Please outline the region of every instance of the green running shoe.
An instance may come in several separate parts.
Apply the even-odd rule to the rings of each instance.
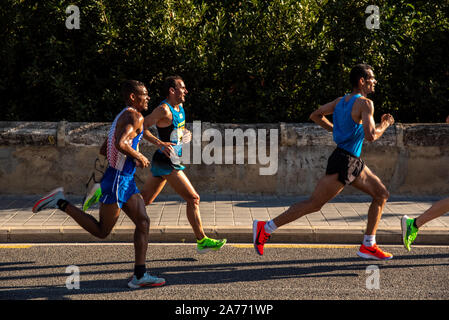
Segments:
[[[414,219],[410,218],[406,215],[404,215],[401,220],[401,225],[403,241],[404,246],[409,252],[411,249],[411,245],[414,241],[416,238],[418,233],[418,229],[414,225]]]
[[[95,183],[86,195],[85,199],[83,202],[83,211],[87,211],[92,205],[98,202],[102,195],[102,192],[101,187],[99,183]]]
[[[205,237],[201,240],[197,240],[197,252],[201,254],[202,254],[206,253],[212,250],[217,251],[226,244],[227,239],[217,240],[206,237]]]

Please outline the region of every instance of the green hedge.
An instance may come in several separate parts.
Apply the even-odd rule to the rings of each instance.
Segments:
[[[161,100],[160,89],[164,77],[175,73],[183,76],[189,92],[187,107],[189,120],[247,123],[264,122],[305,122],[313,108],[349,91],[348,74],[351,66],[362,61],[373,65],[378,81],[376,93],[372,97],[376,107],[376,121],[384,111],[392,113],[398,122],[443,122],[448,113],[449,89],[449,23],[448,18],[449,2],[445,0],[425,1],[375,0],[380,9],[380,29],[368,30],[365,26],[367,1],[319,0],[259,0],[235,1],[163,0],[149,1],[137,0],[33,1],[3,0],[0,5],[0,18],[2,30],[0,37],[0,95],[2,120],[67,121],[111,121],[123,105],[119,98],[118,90],[120,81],[127,78],[138,79],[146,83],[150,91],[152,109]],[[66,7],[75,3],[81,11],[79,31],[65,28]]]

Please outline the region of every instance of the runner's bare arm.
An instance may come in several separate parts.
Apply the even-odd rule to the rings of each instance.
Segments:
[[[326,117],[326,115],[332,114],[334,111],[336,105],[341,97],[340,97],[331,102],[325,104],[321,106],[313,112],[311,114],[309,118],[311,120],[325,129],[330,132],[334,131],[333,130],[333,125]]]
[[[144,122],[144,132],[143,137],[148,141],[153,144],[157,146],[161,149],[163,153],[170,157],[170,152],[173,148],[171,146],[176,144],[169,142],[164,142],[154,136],[148,128],[167,118],[169,113],[166,109],[159,105],[151,114],[145,117]]]
[[[127,142],[135,138],[144,121],[143,117],[131,112],[125,112],[118,121],[116,129],[117,130],[116,134],[115,145],[118,150],[124,154],[133,158],[137,161],[137,165],[144,168],[149,165],[149,161],[144,155],[137,151],[133,149],[131,145]]]
[[[160,140],[155,136],[154,136],[148,128],[156,124],[162,119],[166,116],[166,115],[163,109],[159,106],[150,114],[145,117],[144,122],[144,138],[149,141],[149,142],[158,146],[159,148],[161,145],[162,141]]]
[[[359,99],[361,104],[361,114],[364,131],[365,136],[366,140],[371,142],[376,140],[380,138],[388,127],[394,123],[394,119],[392,115],[388,114],[383,114],[381,118],[381,122],[377,125],[375,125],[374,116],[374,106],[372,101],[368,99]]]

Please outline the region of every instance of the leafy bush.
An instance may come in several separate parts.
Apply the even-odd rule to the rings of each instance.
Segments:
[[[380,29],[369,30],[364,26],[369,14],[365,13],[367,1],[319,0],[244,0],[240,1],[160,0],[155,1],[133,0],[111,0],[81,1],[78,5],[81,13],[79,30],[68,30],[65,25],[67,7],[72,1],[3,0],[0,5],[0,20],[2,25],[0,63],[0,91],[2,120],[69,121],[111,121],[123,105],[118,95],[120,81],[127,78],[138,79],[146,83],[150,92],[152,109],[161,101],[160,90],[164,76],[172,74],[182,74],[189,92],[187,107],[189,119],[216,122],[254,123],[259,122],[304,122],[317,106],[349,91],[348,74],[352,65],[364,61],[373,66],[378,82],[376,93],[372,95],[376,108],[376,120],[385,112],[391,112],[399,122],[443,122],[448,113],[449,90],[448,47],[449,35],[448,2],[444,0],[431,1],[377,0],[380,11]]]

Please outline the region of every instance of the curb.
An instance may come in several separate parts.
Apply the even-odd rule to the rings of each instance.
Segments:
[[[93,242],[133,242],[134,227],[126,226],[119,226],[114,228],[109,236],[104,239],[100,239],[93,236],[80,227],[73,226],[66,227],[30,228],[18,227],[0,228],[0,243],[43,243],[78,242],[82,243]],[[302,226],[298,227],[293,226],[280,229],[273,233],[270,240],[271,243],[320,243],[359,244],[363,239],[364,227],[333,227],[329,226],[315,227]],[[150,227],[150,242],[169,242],[192,243],[196,241],[190,226],[164,226],[160,227]],[[204,231],[211,238],[227,238],[229,243],[252,243],[252,228],[233,226],[205,226]],[[433,245],[449,245],[449,234],[447,229],[435,228],[426,228],[421,230],[414,244]],[[387,244],[402,244],[401,230],[397,228],[378,228],[376,239],[378,243]]]

